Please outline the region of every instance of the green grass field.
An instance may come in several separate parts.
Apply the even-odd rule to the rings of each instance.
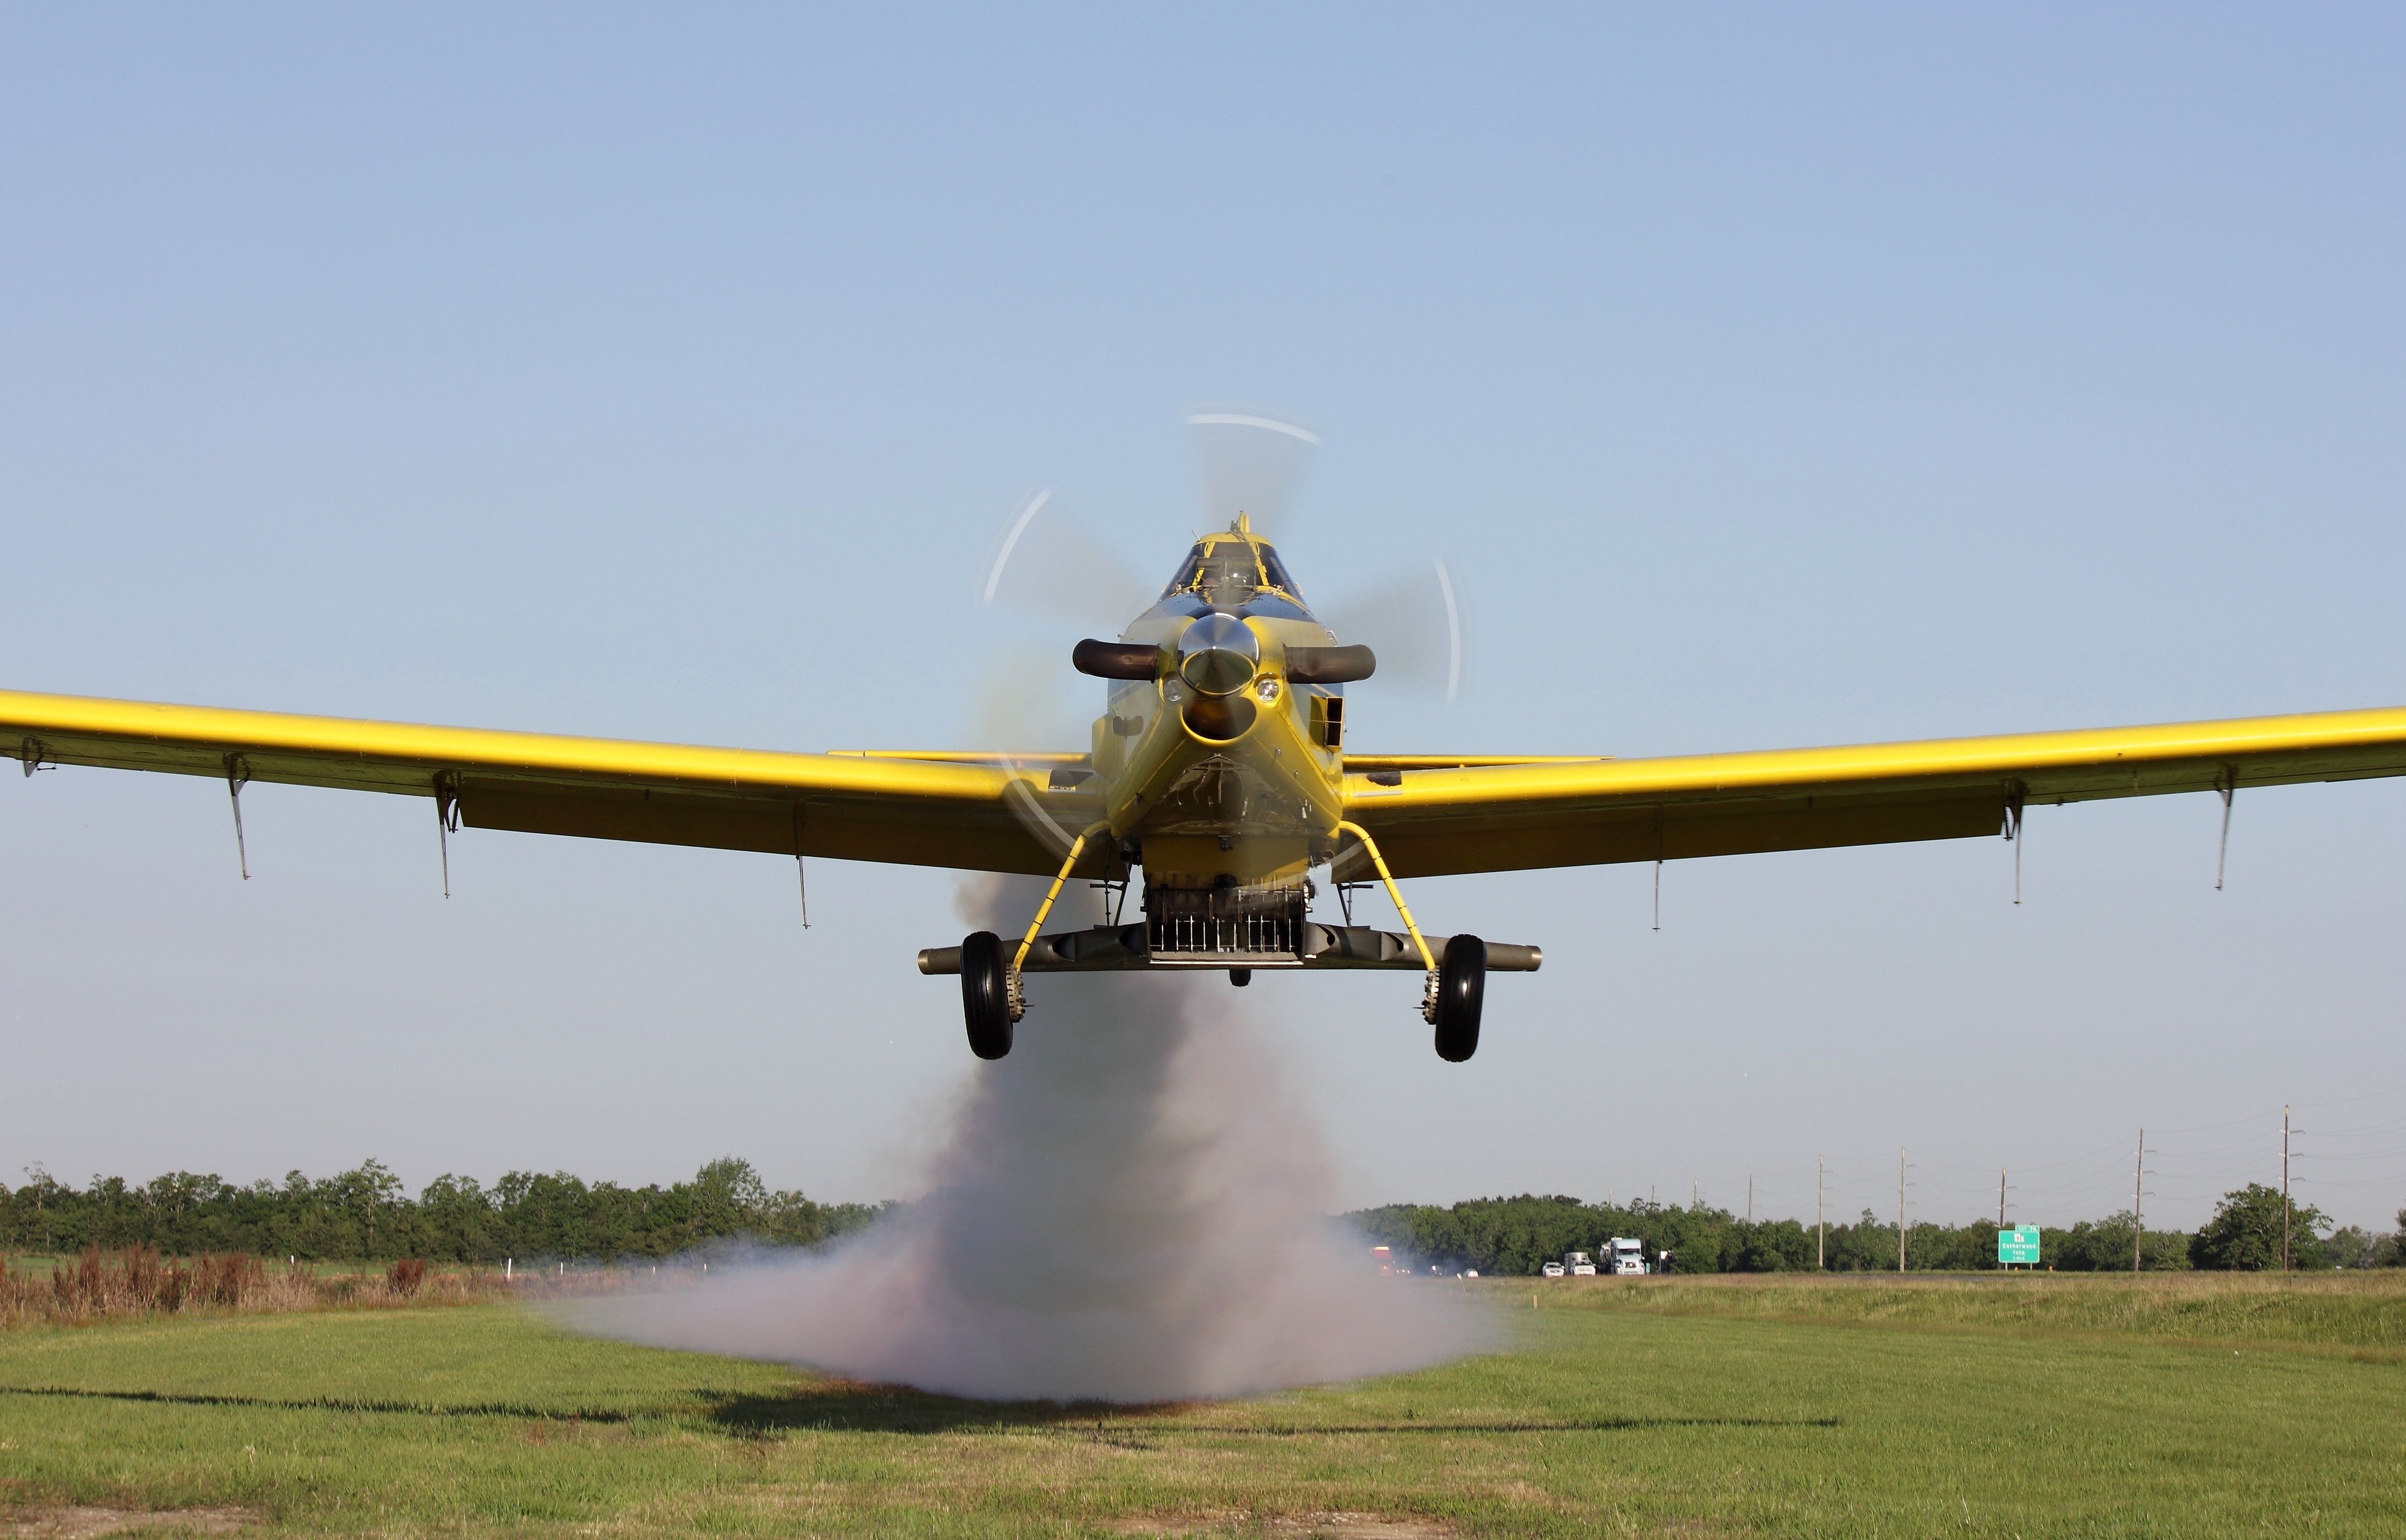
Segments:
[[[1662,1279],[1557,1280],[1544,1286],[1545,1305],[1906,1328],[2019,1333],[2238,1347],[2280,1345],[2406,1361],[2406,1270],[2371,1273],[2076,1275],[1728,1275]]]
[[[17,1526],[61,1523],[64,1508],[197,1509],[194,1527],[393,1533],[1221,1534],[2158,1535],[2406,1533],[2406,1353],[2399,1350],[2400,1280],[2154,1280],[2044,1279],[1953,1282],[1665,1280],[1491,1284],[1482,1295],[1513,1327],[1508,1350],[1422,1374],[1229,1404],[1129,1409],[992,1406],[828,1381],[768,1366],[579,1340],[508,1305],[234,1316],[0,1333],[0,1507]]]

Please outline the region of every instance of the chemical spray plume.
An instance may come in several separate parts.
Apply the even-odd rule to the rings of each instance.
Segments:
[[[1448,1286],[1382,1278],[1366,1264],[1366,1245],[1325,1218],[1331,1163],[1307,1115],[1215,973],[1194,978],[1038,977],[1011,1056],[975,1068],[931,1168],[928,1195],[827,1250],[713,1268],[705,1283],[667,1293],[563,1306],[571,1325],[627,1340],[795,1363],[855,1378],[980,1398],[1154,1402],[1224,1396],[1408,1370],[1481,1349],[1492,1337],[1492,1319]],[[984,879],[963,892],[964,919],[1002,932],[1035,901],[1025,880]]]

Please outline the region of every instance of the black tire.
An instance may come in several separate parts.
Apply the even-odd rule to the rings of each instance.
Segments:
[[[1010,1008],[1010,989],[1003,942],[992,932],[978,932],[966,937],[962,944],[960,975],[968,1038],[972,1053],[983,1060],[998,1060],[1008,1054],[1012,1044],[1013,1027]]]
[[[1471,935],[1455,935],[1449,940],[1439,963],[1434,1043],[1440,1058],[1452,1063],[1465,1062],[1475,1054],[1479,1036],[1488,951],[1482,940]]]
[[[1237,987],[1248,987],[1252,981],[1252,970],[1248,968],[1231,968],[1228,973],[1228,981],[1231,985]]]

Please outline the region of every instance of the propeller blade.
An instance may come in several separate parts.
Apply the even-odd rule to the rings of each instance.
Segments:
[[[1153,591],[1062,507],[1048,488],[1024,498],[1006,520],[978,582],[980,603],[1030,609],[1079,622],[1090,629],[1107,629],[1113,634],[1151,602]]]
[[[1259,410],[1196,411],[1187,416],[1190,441],[1207,529],[1225,529],[1243,512],[1255,530],[1275,534],[1283,531],[1292,513],[1292,503],[1322,438],[1310,427],[1283,413]]]
[[[1057,772],[1059,751],[1083,747],[1091,715],[1075,686],[1084,683],[1058,672],[1056,656],[1031,648],[1007,647],[987,660],[973,697],[977,708],[973,742],[978,748],[995,751],[998,763],[1049,783]],[[1014,782],[1004,799],[1014,819],[1057,858],[1066,855],[1084,820],[1065,816],[1060,802]]]
[[[1451,572],[1443,559],[1433,559],[1427,567],[1325,608],[1321,616],[1341,643],[1366,643],[1376,655],[1379,683],[1403,683],[1440,693],[1449,703],[1457,699],[1462,685],[1465,644],[1460,596]]]

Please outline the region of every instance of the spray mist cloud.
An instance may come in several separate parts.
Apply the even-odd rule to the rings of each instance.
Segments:
[[[1219,974],[1190,977],[1037,976],[1012,1055],[976,1067],[930,1167],[928,1195],[848,1240],[815,1253],[750,1260],[678,1293],[579,1303],[563,1311],[571,1325],[627,1340],[795,1363],[856,1378],[975,1397],[1150,1402],[1229,1395],[1421,1368],[1488,1345],[1491,1320],[1450,1290],[1382,1278],[1366,1264],[1362,1244],[1324,1218],[1333,1183],[1327,1152],[1262,1039],[1234,1009]],[[984,880],[963,893],[964,918],[1002,931],[1033,905],[1023,880]]]

